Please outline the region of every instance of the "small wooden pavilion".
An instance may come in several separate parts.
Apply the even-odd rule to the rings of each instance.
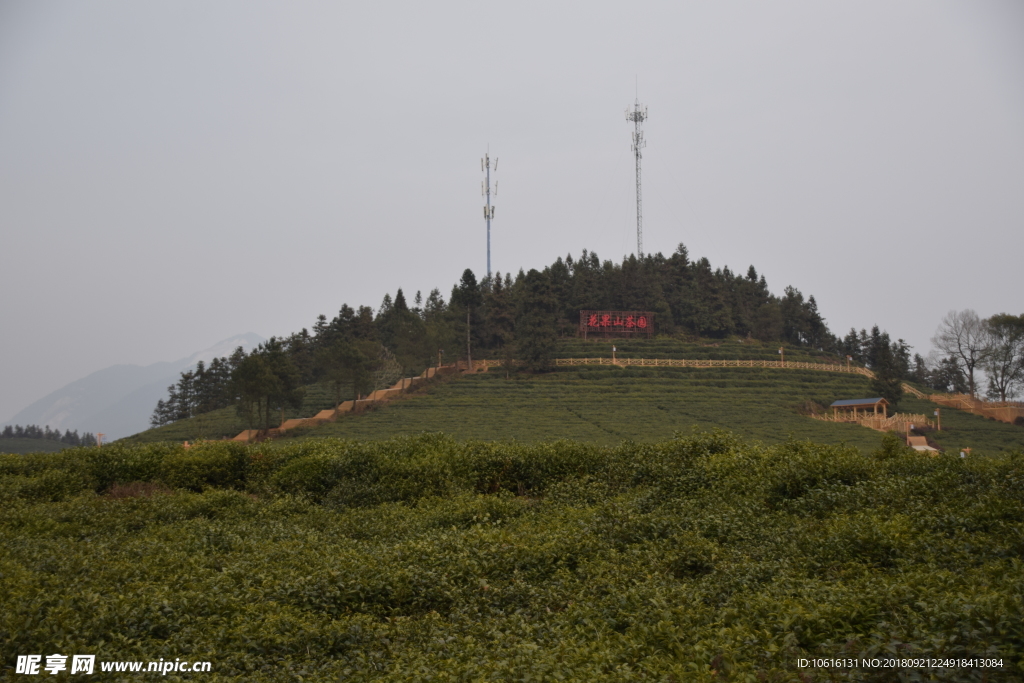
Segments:
[[[880,397],[874,398],[836,400],[830,406],[833,410],[833,416],[835,420],[841,420],[840,411],[847,413],[852,421],[856,421],[861,417],[867,417],[867,413],[872,413],[877,416],[880,412],[883,417],[887,417],[887,409],[889,404],[887,400]]]

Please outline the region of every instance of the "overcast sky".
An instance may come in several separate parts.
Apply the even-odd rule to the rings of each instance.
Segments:
[[[777,294],[790,283],[815,298],[834,333],[878,324],[926,354],[937,323],[948,309],[1024,313],[1024,4],[1018,0],[942,2],[516,2],[512,3],[196,2],[49,2],[1,0],[0,16],[0,419],[65,384],[114,363],[144,364],[180,358],[236,333],[289,334],[344,303],[377,305],[386,291],[449,290],[465,267],[486,272],[479,159],[487,149],[500,160],[491,253],[495,271],[530,269],[586,248],[616,262],[636,248],[630,132],[623,113],[636,97],[649,108],[644,163],[645,250],[669,253],[682,241],[693,255],[741,272],[754,263]]]

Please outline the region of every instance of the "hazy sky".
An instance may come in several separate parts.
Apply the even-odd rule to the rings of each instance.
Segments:
[[[486,271],[479,159],[487,148],[500,159],[492,251],[495,270],[539,267],[585,247],[615,261],[635,249],[633,173],[625,109],[637,97],[650,108],[644,162],[645,249],[669,253],[682,241],[695,256],[742,271],[754,263],[777,294],[789,283],[814,296],[834,333],[878,324],[925,354],[937,323],[948,309],[1024,313],[1024,2],[990,1],[555,3],[51,2],[1,0],[0,22],[0,419],[57,388],[107,365],[177,359],[237,333],[284,334],[312,324],[319,312],[332,316],[342,303],[378,305],[385,291],[449,290],[465,267]]]

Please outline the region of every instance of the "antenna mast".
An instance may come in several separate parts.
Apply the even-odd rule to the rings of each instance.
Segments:
[[[484,217],[486,222],[487,238],[487,276],[491,277],[491,264],[490,245],[491,221],[495,215],[495,207],[491,205],[491,197],[492,191],[490,182],[491,164],[489,157],[489,153],[485,153],[485,157],[481,159],[481,169],[485,174],[485,179],[482,183],[482,195],[486,197],[486,203],[484,207]],[[492,165],[496,173],[498,162],[497,156]],[[497,195],[498,182],[496,181],[494,185],[494,195]]]
[[[642,224],[641,164],[642,150],[646,145],[643,135],[641,124],[648,116],[646,106],[641,106],[637,98],[632,110],[626,109],[626,120],[634,123],[633,141],[632,148],[635,158],[636,180],[637,222],[637,258],[643,258]]]

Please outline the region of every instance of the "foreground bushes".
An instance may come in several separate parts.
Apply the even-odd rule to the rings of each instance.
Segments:
[[[566,441],[537,446],[454,442],[440,435],[373,443],[314,441],[285,446],[207,443],[187,449],[163,446],[86,448],[52,455],[0,456],[0,648],[10,668],[17,653],[95,653],[103,660],[208,659],[215,667],[206,680],[800,680],[1019,680],[1024,674],[1024,457],[970,458],[920,456],[891,442],[868,458],[851,449],[796,442],[770,447],[740,443],[728,434],[713,432],[656,444],[602,448]],[[1003,670],[797,670],[798,657],[873,657],[893,654],[905,657],[1002,657]]]

